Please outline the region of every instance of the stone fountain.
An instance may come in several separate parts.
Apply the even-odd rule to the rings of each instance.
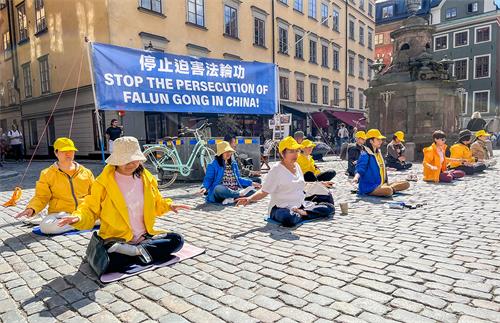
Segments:
[[[414,15],[419,8],[420,0],[407,0],[407,6],[411,15],[403,24],[401,28],[392,32],[390,38],[394,39],[393,56],[393,62],[387,67],[381,63],[375,62],[372,67],[376,73],[365,93],[369,110],[369,127],[378,128],[390,138],[395,131],[401,130],[405,132],[409,150],[414,149],[417,158],[421,157],[423,147],[432,141],[432,132],[440,129],[451,135],[459,130],[459,115],[461,108],[461,102],[460,98],[461,86],[451,75],[453,61],[446,59],[435,61],[431,52],[432,36],[435,27],[429,25],[426,19]]]

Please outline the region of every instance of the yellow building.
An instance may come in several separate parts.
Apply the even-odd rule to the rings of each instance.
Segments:
[[[162,51],[175,54],[250,61],[273,62],[279,66],[281,107],[282,112],[293,113],[294,129],[313,130],[315,125],[333,116],[320,111],[330,110],[363,112],[365,106],[362,91],[368,87],[369,65],[373,59],[374,2],[366,0],[331,1],[325,0],[181,0],[175,1],[155,0],[0,0],[0,32],[3,41],[0,50],[0,119],[2,127],[9,127],[15,120],[22,126],[27,154],[32,153],[56,103],[57,107],[38,150],[37,155],[48,155],[55,137],[70,135],[77,141],[81,155],[98,154],[97,132],[85,39],[127,47]],[[135,135],[142,143],[153,142],[166,135],[176,135],[179,126],[192,126],[201,119],[219,117],[214,115],[137,112],[126,112],[123,121],[126,135]],[[238,116],[248,135],[259,135],[267,126],[267,118],[255,116]],[[105,129],[118,114],[114,111],[101,112]],[[73,105],[76,105],[74,121],[71,126]],[[346,121],[353,120],[360,115],[354,115]]]

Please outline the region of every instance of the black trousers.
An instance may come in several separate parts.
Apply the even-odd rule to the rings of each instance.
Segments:
[[[17,144],[15,145],[11,145],[11,150],[12,148],[15,158],[15,160],[18,161],[22,159],[22,144]]]
[[[176,233],[168,233],[162,239],[148,240],[142,244],[149,253],[153,259],[151,264],[164,262],[171,258],[171,254],[180,250],[184,244],[184,240],[182,236]],[[140,260],[139,256],[130,256],[114,252],[109,254],[110,262],[106,272],[125,272],[130,266],[135,264],[142,265],[146,265]]]
[[[402,170],[406,170],[411,168],[412,167],[412,163],[397,161],[392,161],[386,160],[386,167],[395,168],[393,169]]]
[[[487,168],[485,164],[478,164],[480,165],[473,166],[469,166],[461,165],[455,168],[451,168],[455,170],[460,170],[465,172],[467,176],[468,175],[472,175],[476,173],[482,172]]]
[[[336,172],[333,170],[329,170],[316,175],[312,172],[306,172],[304,175],[304,180],[307,182],[326,181],[330,181],[336,176]]]

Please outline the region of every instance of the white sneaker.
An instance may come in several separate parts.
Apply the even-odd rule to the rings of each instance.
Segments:
[[[234,198],[227,198],[223,200],[222,203],[223,205],[232,204],[234,203]]]
[[[244,189],[240,191],[240,196],[243,197],[247,195],[250,191],[254,190],[254,187],[253,186],[249,186]]]

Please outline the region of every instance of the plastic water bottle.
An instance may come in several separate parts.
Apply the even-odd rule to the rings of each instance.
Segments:
[[[396,209],[404,209],[405,205],[405,203],[403,202],[389,202],[388,204],[389,208]]]

